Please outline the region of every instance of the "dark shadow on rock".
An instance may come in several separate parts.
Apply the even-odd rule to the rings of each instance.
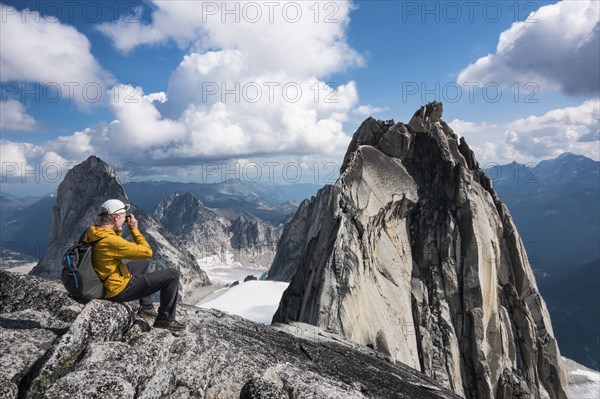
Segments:
[[[20,330],[43,329],[48,330],[58,335],[62,335],[68,331],[68,327],[62,328],[44,327],[37,321],[31,320],[27,320],[11,319],[4,317],[0,317],[0,328],[10,329],[15,330]]]

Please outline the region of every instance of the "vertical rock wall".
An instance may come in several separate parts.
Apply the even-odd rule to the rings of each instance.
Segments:
[[[442,119],[442,104],[435,102],[419,109],[408,124],[367,119],[355,133],[345,158],[338,181],[301,206],[295,218],[286,226],[269,276],[291,281],[273,320],[277,322],[303,321],[332,330],[362,344],[370,346],[433,377],[452,390],[469,398],[567,397],[567,382],[546,306],[538,291],[522,242],[506,207],[502,204],[465,141],[457,137]]]

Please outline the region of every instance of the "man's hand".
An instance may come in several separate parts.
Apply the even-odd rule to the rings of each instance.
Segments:
[[[130,230],[137,229],[138,229],[138,222],[135,217],[135,216],[131,214],[132,215],[128,215],[127,220],[128,226]]]

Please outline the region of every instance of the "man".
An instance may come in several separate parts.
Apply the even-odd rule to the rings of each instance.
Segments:
[[[116,199],[110,199],[102,204],[99,214],[99,220],[97,225],[92,225],[85,235],[84,242],[89,243],[96,242],[92,252],[92,264],[97,274],[104,282],[105,299],[117,302],[124,302],[139,300],[140,306],[139,314],[145,317],[155,317],[153,327],[179,331],[185,329],[185,324],[176,321],[176,309],[178,296],[179,272],[174,269],[168,269],[147,273],[149,263],[148,258],[152,257],[152,250],[138,228],[138,222],[133,215],[125,215],[131,206]],[[121,237],[122,226],[126,223],[135,242],[131,242]],[[152,300],[149,296],[160,290],[160,305],[157,313],[154,309]],[[123,259],[135,260],[127,264],[123,263]]]

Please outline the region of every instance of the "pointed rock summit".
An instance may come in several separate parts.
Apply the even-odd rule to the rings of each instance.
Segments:
[[[313,324],[375,349],[431,376],[457,393],[468,398],[566,398],[568,388],[562,361],[546,307],[537,287],[524,247],[507,208],[499,199],[463,138],[459,139],[442,119],[442,103],[434,102],[419,109],[408,124],[368,119],[357,130],[350,144],[337,182],[320,190],[316,197],[304,202],[284,231],[268,278],[291,281],[272,321],[277,322],[299,321]]]
[[[266,269],[271,263],[281,231],[281,229],[241,209],[229,208],[207,208],[193,192],[188,192],[182,195],[175,192],[160,202],[154,214],[164,226],[180,240],[183,245],[201,261],[217,256],[226,262],[228,254],[245,266],[259,266]]]
[[[49,224],[49,240],[40,261],[30,274],[56,279],[60,278],[61,268],[61,258],[64,251],[78,241],[83,231],[96,222],[98,210],[103,202],[111,198],[130,203],[115,171],[97,156],[91,156],[86,160],[68,171],[58,188],[56,204],[53,208]],[[181,273],[181,283],[183,296],[202,286],[210,284],[208,277],[198,264],[197,260],[189,251],[179,244],[178,239],[168,231],[154,218],[137,209],[133,204],[131,210],[139,220],[140,229],[155,253],[151,259],[151,269],[177,268]],[[131,239],[126,232],[125,237]]]
[[[49,225],[49,239],[40,261],[31,273],[38,276],[59,279],[61,271],[61,257],[66,249],[78,241],[83,231],[97,220],[97,214],[102,203],[110,198],[118,199],[128,204],[127,197],[115,171],[107,164],[96,156],[90,156],[88,159],[69,170],[58,188],[56,203],[52,210]]]

